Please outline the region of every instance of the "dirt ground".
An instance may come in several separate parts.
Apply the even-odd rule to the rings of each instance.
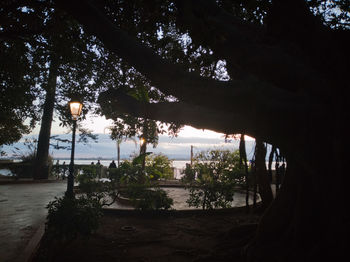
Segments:
[[[127,212],[121,213],[108,212],[102,219],[100,227],[96,233],[88,239],[79,238],[61,247],[51,245],[49,254],[45,253],[48,243],[42,245],[33,261],[112,261],[135,262],[165,262],[210,261],[227,261],[232,256],[230,247],[246,241],[254,231],[259,215],[247,214],[241,207],[227,211],[222,210],[210,212],[198,211],[194,212],[158,213]]]

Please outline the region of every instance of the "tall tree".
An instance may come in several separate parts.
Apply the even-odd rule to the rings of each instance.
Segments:
[[[95,86],[88,82],[93,81],[94,68],[98,66],[97,60],[98,56],[91,48],[96,42],[95,40],[84,33],[81,27],[72,21],[58,22],[64,19],[65,15],[56,10],[49,12],[46,17],[47,21],[45,26],[52,29],[50,31],[40,34],[38,40],[42,46],[42,56],[47,58],[45,62],[41,64],[43,75],[41,81],[45,94],[40,131],[38,139],[38,147],[35,168],[34,179],[48,179],[48,157],[50,144],[51,126],[55,110],[58,114],[63,125],[67,125],[71,124],[70,118],[67,114],[67,106],[69,99],[79,97],[82,102],[85,102],[84,112],[91,111],[91,105],[96,99],[95,90]],[[44,72],[48,72],[46,78]],[[88,85],[91,88],[87,92]]]
[[[280,149],[287,158],[288,164],[284,182],[276,198],[263,215],[253,242],[245,249],[247,257],[252,261],[285,260],[313,260],[326,258],[336,260],[346,252],[346,234],[343,228],[348,228],[350,220],[345,211],[347,186],[346,145],[342,142],[347,140],[348,128],[345,120],[349,118],[347,107],[348,101],[348,83],[346,77],[350,62],[349,45],[349,27],[350,7],[345,0],[332,2],[324,0],[306,1],[301,0],[269,1],[190,0],[158,1],[97,1],[91,0],[83,2],[59,0],[53,1],[32,1],[39,4],[55,3],[83,25],[84,29],[97,37],[107,48],[148,80],[152,86],[168,98],[161,101],[142,102],[122,90],[111,89],[99,95],[102,110],[110,117],[116,116],[116,112],[123,112],[132,116],[210,129],[228,134],[242,133],[255,137]],[[333,167],[323,163],[333,163]]]
[[[180,1],[166,1],[169,10],[173,10],[177,28],[187,32],[192,40],[210,48],[216,55],[226,60],[227,70],[231,77],[230,81],[223,82],[215,79],[198,76],[198,72],[191,72],[179,63],[164,59],[149,47],[148,43],[141,38],[134,38],[127,28],[117,27],[112,17],[113,11],[122,13],[122,9],[113,9],[113,3],[105,9],[91,1],[83,5],[60,0],[61,6],[92,32],[111,50],[131,64],[164,94],[176,97],[177,101],[158,103],[142,104],[132,98],[125,99],[120,92],[101,93],[100,98],[108,103],[110,107],[140,116],[165,121],[173,121],[227,133],[245,133],[281,148],[288,160],[287,171],[283,186],[278,195],[261,220],[254,243],[247,249],[250,260],[276,259],[282,260],[291,254],[296,260],[302,257],[312,260],[327,256],[336,256],[345,250],[343,229],[349,226],[344,212],[346,187],[339,188],[339,181],[345,182],[346,166],[344,141],[348,130],[344,122],[348,117],[347,102],[347,82],[344,77],[349,66],[349,33],[347,29],[332,29],[315,15],[304,0],[268,1],[249,1],[250,6],[239,1]],[[338,6],[345,18],[349,18],[348,6]],[[269,246],[280,245],[280,253],[267,251]],[[145,11],[133,1],[135,20],[139,11]],[[158,18],[159,24],[163,24],[161,13],[155,13]],[[327,162],[335,163],[335,167],[323,166]],[[329,141],[328,145],[320,144],[323,139]],[[331,152],[331,157],[323,152]],[[327,1],[316,1],[321,4]],[[155,7],[153,2],[148,6]]]
[[[27,129],[21,122],[16,127],[19,132],[13,132],[17,140],[25,133],[27,134],[41,115],[41,121],[34,172],[34,179],[44,179],[48,177],[48,158],[50,143],[51,125],[55,111],[58,115],[62,125],[69,126],[71,122],[67,110],[67,102],[73,97],[79,96],[84,103],[84,113],[91,110],[96,99],[96,91],[97,85],[92,84],[95,70],[98,66],[98,55],[94,49],[99,43],[95,38],[85,33],[81,26],[71,19],[66,19],[67,15],[54,7],[49,3],[41,3],[34,1],[24,1],[16,2],[8,1],[1,10],[4,18],[1,29],[0,38],[6,45],[6,49],[16,53],[22,52],[23,57],[27,59],[27,64],[22,59],[20,67],[26,66],[26,78],[21,82],[17,79],[17,84],[25,85],[26,90],[32,95],[32,100],[23,94],[22,102],[27,98],[25,105],[34,103],[35,107],[30,108],[26,107],[28,111],[20,120],[27,118],[31,119],[31,125]],[[3,67],[3,76],[16,74],[12,66]],[[4,80],[8,90],[12,87],[9,80]],[[7,136],[6,143],[14,142],[11,136]],[[22,44],[25,48],[19,49],[18,44]],[[13,96],[19,97],[18,93],[13,93]],[[7,99],[11,96],[8,91]],[[12,119],[17,115],[11,114]],[[12,62],[9,58],[8,65]],[[16,86],[17,91],[21,90]],[[21,79],[17,72],[17,77]]]

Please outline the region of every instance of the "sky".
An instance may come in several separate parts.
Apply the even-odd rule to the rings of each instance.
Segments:
[[[92,130],[94,134],[104,134],[108,133],[108,126],[112,125],[112,121],[108,120],[104,117],[94,117],[90,116],[85,120],[80,123],[86,128]],[[189,126],[185,126],[178,135],[180,137],[185,137],[208,138],[220,138],[224,139],[224,134],[208,130],[202,130],[194,128]],[[51,132],[53,134],[64,134],[68,132],[68,129],[59,126],[59,122],[57,120],[53,122]],[[40,126],[37,126],[31,133],[31,135],[39,135]]]
[[[147,148],[147,152],[160,153],[164,154],[173,159],[178,159],[185,160],[190,159],[190,151],[192,145],[194,153],[210,149],[228,149],[233,150],[238,149],[239,141],[237,140],[225,141],[224,134],[215,132],[208,130],[200,130],[186,125],[179,133],[177,137],[170,137],[167,135],[160,135],[158,144],[156,148],[149,144]],[[98,134],[98,143],[92,142],[86,145],[80,143],[76,143],[75,158],[99,158],[116,159],[117,153],[116,146],[116,142],[109,138],[108,127],[113,123],[103,117],[90,117],[80,123],[85,127],[93,131],[93,134]],[[126,140],[120,146],[122,159],[130,158],[131,155],[138,154],[139,150],[139,141]],[[29,136],[25,137],[18,142],[11,146],[4,146],[3,149],[7,152],[9,156],[13,155],[14,148],[16,147],[23,153],[28,151],[23,143],[26,138],[37,139],[40,127],[36,127]],[[58,121],[54,121],[52,125],[51,135],[59,135],[60,138],[71,140],[71,134],[69,130],[58,126]],[[70,158],[70,150],[56,150],[51,146],[50,153],[55,158]],[[247,137],[247,154],[249,155],[254,145],[253,139]],[[50,143],[58,144],[54,140]],[[59,142],[60,146],[65,145]]]

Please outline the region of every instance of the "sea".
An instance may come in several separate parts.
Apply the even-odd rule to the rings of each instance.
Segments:
[[[186,164],[190,164],[190,160],[172,160],[172,165],[174,169],[174,177],[175,179],[179,179],[183,176],[182,171],[186,168]],[[94,159],[76,159],[75,158],[74,163],[78,165],[89,165],[92,163],[96,164],[98,160]],[[63,164],[65,162],[66,165],[69,165],[70,161],[70,159],[65,159],[61,158],[63,159],[54,159],[53,165],[54,164],[55,165],[59,160],[59,164]],[[0,174],[5,176],[9,176],[11,175],[11,171],[7,169],[0,169]],[[101,165],[108,167],[112,160],[102,159],[100,161]],[[273,162],[272,166],[273,171],[275,167],[275,162]],[[267,165],[269,163],[266,163],[266,167]],[[15,162],[17,162],[16,159]]]
[[[172,163],[173,167],[176,168],[180,169],[185,168],[187,163],[189,164],[190,162],[190,160],[173,160]],[[96,164],[98,160],[94,159],[75,159],[74,162],[75,164],[80,165],[88,165],[92,163]],[[70,159],[54,159],[54,164],[56,164],[57,160],[59,160],[59,164],[63,164],[64,161],[67,165],[70,163]],[[107,160],[101,159],[103,160],[100,160],[101,165],[108,167],[112,160]],[[117,162],[116,160],[113,161]],[[121,161],[123,161],[122,159]]]
[[[190,160],[174,160],[172,161],[172,165],[174,168],[174,178],[179,180],[182,176],[182,171],[186,166],[187,163],[190,164]],[[96,164],[98,160],[94,159],[76,159],[75,158],[74,163],[78,165],[89,165],[92,163]],[[66,165],[69,165],[70,161],[70,159],[54,159],[53,164],[55,165],[59,160],[59,164],[63,164],[65,162]],[[12,175],[10,170],[6,169],[0,169],[0,174],[6,176],[10,176]],[[112,160],[107,160],[104,159],[100,160],[101,165],[108,167]],[[17,162],[16,160],[13,162]]]
[[[175,179],[179,179],[183,176],[182,173],[183,170],[186,166],[186,164],[190,164],[190,160],[173,160],[172,163],[172,165],[174,169],[174,177]],[[74,162],[75,164],[80,165],[88,165],[93,163],[96,164],[98,160],[94,159],[75,159]],[[57,162],[57,160],[59,161],[59,164],[63,164],[64,161],[67,166],[70,162],[70,159],[60,159],[54,159],[54,164],[58,163]],[[102,159],[101,161],[100,159],[100,164],[104,166],[108,167],[112,160],[108,160]]]

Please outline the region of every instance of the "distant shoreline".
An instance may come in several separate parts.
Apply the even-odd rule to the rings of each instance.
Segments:
[[[103,157],[95,158],[76,158],[75,156],[74,160],[96,160],[110,161],[118,159],[116,158],[101,158]],[[183,161],[190,161],[190,159],[180,158],[169,158],[170,160]],[[69,157],[55,157],[52,159],[57,160],[68,160],[71,158]],[[129,157],[131,158],[120,158],[121,161],[127,160],[131,160],[133,158]]]

